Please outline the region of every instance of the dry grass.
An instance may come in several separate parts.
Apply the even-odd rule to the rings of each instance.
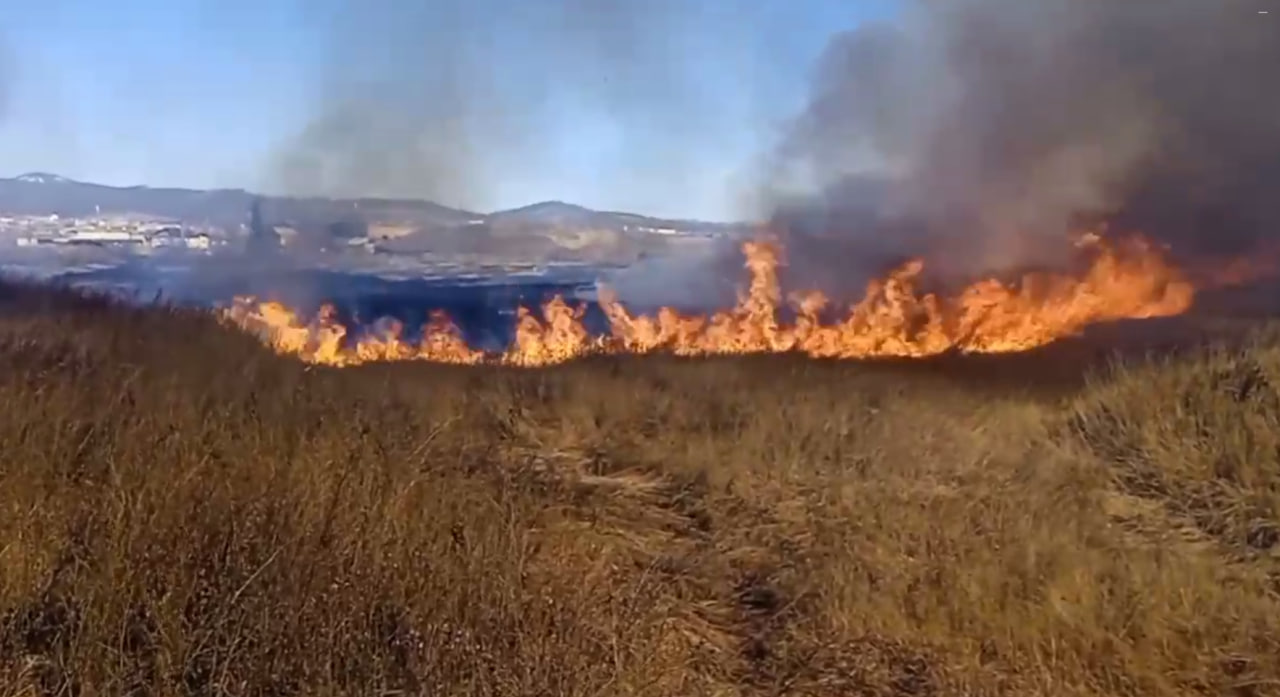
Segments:
[[[330,371],[278,359],[201,315],[126,308],[38,289],[5,287],[0,299],[0,695],[1075,695],[1280,694],[1280,544],[1280,341],[1123,370],[1064,394],[1008,387],[980,390],[937,373],[919,375],[780,357],[709,361],[599,360],[536,372],[404,365]]]

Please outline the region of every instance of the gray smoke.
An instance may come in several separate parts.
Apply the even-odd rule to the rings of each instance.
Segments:
[[[1176,253],[1236,252],[1280,230],[1280,20],[1280,12],[1259,14],[1273,2],[1254,0],[912,0],[896,23],[872,25],[833,38],[821,60],[810,101],[772,160],[777,225],[788,233],[791,264],[831,281],[862,276],[898,255],[926,253],[958,272],[992,271],[1061,260],[1066,230],[1083,221],[1105,220],[1171,242]]]
[[[647,258],[627,267],[610,272],[601,279],[622,303],[637,312],[652,312],[663,306],[694,312],[704,312],[732,306],[736,302],[740,283],[744,276],[743,261],[735,240],[721,239],[686,245],[674,252]]]
[[[16,60],[12,50],[2,34],[0,34],[0,123],[4,122],[9,113],[11,106],[13,83],[16,78]]]
[[[335,0],[325,20],[327,40],[316,76],[316,100],[295,139],[283,145],[271,166],[269,187],[296,194],[357,195],[422,198],[471,209],[489,209],[500,195],[502,175],[545,155],[547,133],[575,112],[593,112],[595,123],[613,121],[624,139],[641,131],[676,134],[715,132],[710,125],[725,108],[706,95],[684,64],[691,51],[705,51],[691,21],[698,10],[678,0],[553,0],[516,4],[507,0]],[[669,176],[680,176],[682,152],[634,152],[637,164],[662,163]],[[550,175],[557,163],[544,163]]]

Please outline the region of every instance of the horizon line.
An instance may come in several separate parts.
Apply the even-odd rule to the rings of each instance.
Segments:
[[[461,213],[472,214],[486,217],[551,204],[556,204],[577,208],[591,213],[631,216],[671,222],[690,222],[725,226],[754,225],[759,222],[745,219],[737,220],[724,220],[684,217],[673,217],[622,210],[593,208],[561,199],[545,199],[507,208],[501,208],[485,212],[441,203],[427,198],[398,197],[369,195],[339,196],[320,194],[293,194],[267,193],[243,187],[225,187],[207,188],[145,184],[110,184],[73,178],[50,171],[32,170],[0,179],[10,181],[24,181],[29,177],[49,177],[63,182],[114,189],[142,189],[199,192],[229,192],[242,193],[257,197],[301,200],[348,201],[355,202],[366,201],[424,203]]]

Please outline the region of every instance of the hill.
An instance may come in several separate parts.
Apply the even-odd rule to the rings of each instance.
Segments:
[[[281,359],[201,313],[128,307],[26,285],[0,289],[0,453],[0,694],[511,695],[1274,695],[1280,691],[1280,460],[1280,340],[1262,332],[1243,350],[1202,351],[1048,385],[999,361],[958,371],[809,361],[787,356],[691,361],[658,358],[593,360],[537,371],[402,364],[331,370]]]
[[[388,222],[408,224],[430,230],[471,225],[543,229],[553,226],[662,229],[675,228],[688,232],[712,233],[732,230],[736,226],[698,221],[673,221],[626,213],[596,211],[560,202],[549,202],[487,214],[453,208],[428,201],[399,199],[262,196],[240,189],[199,190],[178,188],[118,187],[77,181],[54,174],[36,172],[0,180],[0,214],[86,216],[99,212],[137,214],[230,226],[248,222],[249,211],[255,199],[261,198],[263,218],[269,223],[299,226],[328,226],[355,220],[365,223]]]

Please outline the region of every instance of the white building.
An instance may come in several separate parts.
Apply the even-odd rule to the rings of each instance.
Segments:
[[[136,241],[134,235],[128,231],[105,230],[78,230],[71,233],[67,238],[69,241],[78,242],[129,242]]]

